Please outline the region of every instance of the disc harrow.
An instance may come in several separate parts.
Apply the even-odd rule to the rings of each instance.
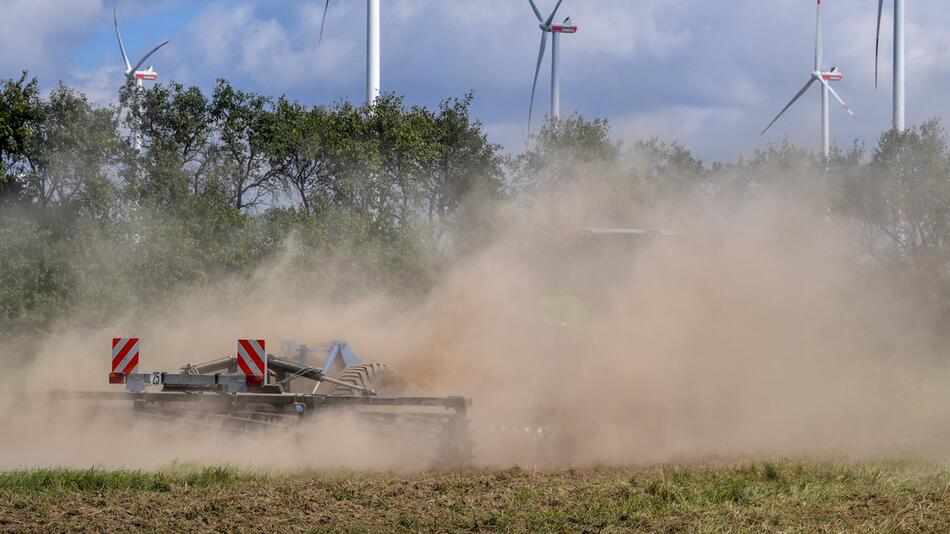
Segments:
[[[113,342],[112,370],[109,374],[109,384],[125,384],[125,391],[55,391],[50,394],[55,402],[84,401],[88,413],[96,415],[124,415],[138,423],[184,429],[194,432],[215,431],[241,435],[262,435],[294,433],[298,436],[309,436],[304,425],[322,415],[347,414],[383,443],[396,438],[431,442],[435,452],[434,463],[439,466],[468,465],[473,455],[466,414],[471,400],[457,396],[441,397],[386,394],[397,381],[384,364],[361,361],[344,341],[335,341],[325,347],[325,359],[319,367],[303,358],[309,349],[301,345],[297,362],[285,354],[281,357],[265,352],[265,340],[239,340],[235,354],[195,364],[186,364],[176,372],[156,371],[139,373],[139,338],[115,338]]]

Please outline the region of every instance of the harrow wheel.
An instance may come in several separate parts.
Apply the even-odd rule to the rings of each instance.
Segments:
[[[456,415],[449,420],[443,429],[436,453],[436,467],[445,469],[465,467],[470,466],[473,460],[473,443],[468,422],[464,415]]]

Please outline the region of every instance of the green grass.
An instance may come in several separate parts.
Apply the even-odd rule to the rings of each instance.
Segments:
[[[124,469],[108,470],[100,468],[80,469],[59,468],[22,470],[0,472],[0,494],[10,493],[58,494],[94,492],[99,493],[121,490],[168,492],[175,488],[201,488],[222,487],[263,480],[263,475],[250,473],[227,467],[206,467],[202,468],[176,466],[155,471],[129,470]]]
[[[342,471],[252,472],[229,468],[173,467],[159,471],[46,469],[0,473],[0,531],[89,530],[95,531],[162,530],[174,528],[203,531],[251,531],[260,529],[286,531],[393,532],[440,531],[592,532],[597,531],[738,532],[950,532],[950,473],[941,468],[895,464],[848,465],[785,463],[764,463],[726,466],[667,466],[530,472],[518,469],[429,472],[406,474]]]

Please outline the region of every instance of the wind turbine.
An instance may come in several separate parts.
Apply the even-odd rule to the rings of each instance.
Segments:
[[[893,128],[899,131],[904,131],[905,127],[905,34],[904,30],[905,20],[905,0],[894,0],[894,21],[893,66]],[[878,65],[881,23],[884,0],[878,0],[877,25],[875,52],[875,88],[878,84]]]
[[[371,105],[380,97],[380,8],[379,0],[367,0],[367,55],[366,102]],[[322,43],[326,16],[331,0],[326,0],[321,23],[319,42]]]
[[[829,93],[839,102],[850,115],[854,116],[853,112],[829,84],[830,81],[839,81],[843,79],[843,75],[835,66],[828,71],[822,71],[823,51],[821,16],[821,0],[817,0],[816,42],[814,70],[810,74],[808,80],[800,90],[762,132],[762,134],[766,133],[769,129],[817,80],[821,85],[821,143],[823,156],[827,160],[830,155],[830,138]]]
[[[532,88],[531,99],[529,107],[528,130],[530,134],[531,117],[533,110],[533,104],[539,72],[544,56],[548,33],[552,34],[551,98],[550,116],[554,119],[559,118],[560,98],[560,88],[559,65],[560,48],[559,37],[561,33],[574,34],[577,30],[577,26],[572,23],[570,16],[560,23],[552,22],[563,0],[559,0],[550,15],[545,19],[533,0],[529,0],[531,7],[539,22],[539,27],[542,33],[537,63]]]
[[[137,92],[143,88],[143,81],[146,80],[154,81],[158,79],[158,75],[150,64],[145,70],[139,70],[142,65],[158,50],[170,42],[167,40],[154,47],[138,61],[134,67],[131,64],[127,55],[121,35],[117,15],[117,9],[114,7],[114,24],[118,42],[122,56],[126,69],[124,73],[126,77],[126,84],[130,85],[134,83]],[[139,141],[137,136],[133,129],[133,145],[137,150],[139,147]]]

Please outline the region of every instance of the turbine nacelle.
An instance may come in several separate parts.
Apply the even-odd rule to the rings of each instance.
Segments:
[[[136,71],[132,74],[132,78],[139,80],[148,80],[153,81],[158,79],[158,73],[153,70],[152,65],[147,68],[148,69]]]
[[[551,25],[549,31],[557,33],[565,33],[572,34],[577,32],[578,27],[572,23],[571,19],[568,17],[560,24],[556,23]]]
[[[817,80],[832,81],[841,81],[845,78],[843,74],[837,67],[833,67],[828,71],[816,70],[812,72],[812,76]]]
[[[820,73],[821,78],[827,81],[842,81],[844,77],[843,73],[838,70],[837,67],[833,67],[830,71]]]

